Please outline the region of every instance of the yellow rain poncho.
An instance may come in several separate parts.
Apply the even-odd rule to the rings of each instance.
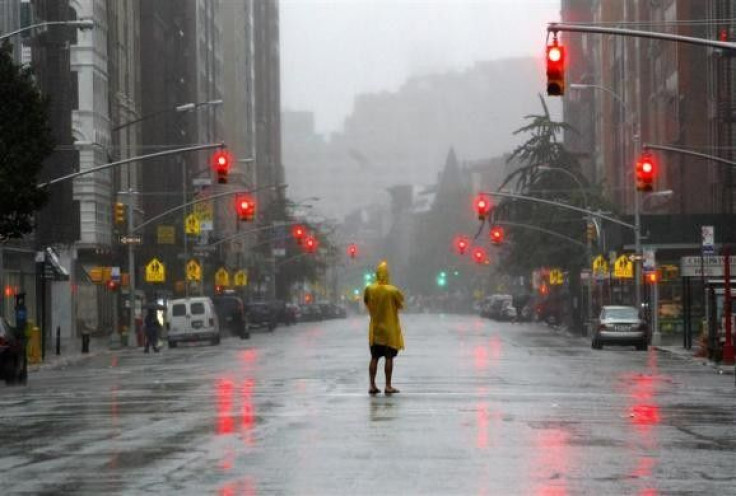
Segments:
[[[364,302],[370,313],[369,340],[369,345],[384,345],[397,350],[405,349],[398,313],[403,306],[404,297],[398,288],[390,284],[388,264],[383,260],[376,269],[376,277],[377,281],[367,287],[364,292]]]

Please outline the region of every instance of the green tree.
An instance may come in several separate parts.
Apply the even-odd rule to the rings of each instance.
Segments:
[[[19,238],[33,230],[35,213],[47,200],[47,192],[37,188],[37,177],[42,167],[44,159],[50,155],[54,146],[48,122],[48,106],[46,98],[42,95],[34,82],[31,70],[15,63],[12,57],[11,44],[5,43],[0,49],[0,100],[3,111],[0,115],[0,239]]]
[[[593,186],[582,173],[579,161],[557,137],[563,131],[576,132],[568,123],[553,121],[544,99],[540,96],[543,113],[524,117],[530,122],[513,133],[530,135],[529,139],[516,148],[509,158],[509,162],[516,161],[520,166],[506,177],[500,189],[511,190],[526,196],[532,196],[583,208],[595,209],[604,205],[598,186]],[[510,228],[513,247],[506,252],[504,265],[510,272],[522,274],[543,266],[554,266],[566,269],[579,269],[585,263],[583,247],[537,231],[520,228]],[[586,219],[581,213],[526,201],[507,199],[500,202],[493,218],[538,226],[571,238],[584,242]],[[563,169],[566,173],[555,169]]]

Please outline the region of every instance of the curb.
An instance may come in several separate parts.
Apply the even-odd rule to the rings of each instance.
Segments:
[[[63,368],[69,366],[78,364],[92,358],[108,354],[119,350],[115,349],[103,349],[94,351],[87,354],[76,354],[68,357],[64,357],[51,361],[44,362],[37,364],[28,364],[28,372],[30,373],[48,370],[53,370]]]
[[[702,366],[708,366],[714,369],[719,374],[734,375],[736,367],[732,365],[721,365],[720,363],[711,361],[706,358],[698,357],[689,354],[676,352],[670,349],[658,346],[651,346],[655,350],[669,355],[675,357],[698,364]]]

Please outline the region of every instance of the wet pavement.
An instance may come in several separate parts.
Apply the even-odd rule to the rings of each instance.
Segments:
[[[365,317],[281,327],[270,333],[255,333],[250,340],[225,339],[219,347],[189,346],[152,354],[126,350],[101,354],[65,368],[34,372],[27,387],[0,387],[0,490],[1,494],[190,494],[245,495],[274,494],[343,495],[349,494],[602,495],[735,494],[736,480],[734,469],[736,404],[734,378],[670,353],[611,347],[595,352],[587,341],[535,324],[498,323],[470,316],[406,315],[404,321],[407,350],[396,359],[394,381],[400,395],[369,397],[367,375],[368,355]]]

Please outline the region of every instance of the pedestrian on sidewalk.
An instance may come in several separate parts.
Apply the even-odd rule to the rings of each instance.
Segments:
[[[405,349],[398,311],[403,308],[404,297],[400,290],[390,283],[389,268],[386,261],[381,261],[376,270],[376,282],[367,286],[364,292],[364,302],[370,314],[369,335],[369,342],[371,357],[369,368],[370,387],[369,394],[374,395],[380,392],[375,382],[379,360],[382,356],[386,360],[384,369],[386,382],[384,393],[388,395],[400,392],[392,384],[393,360],[401,349]]]
[[[158,342],[161,325],[158,320],[155,308],[149,308],[145,317],[144,323],[145,333],[145,344],[144,353],[149,353],[149,346],[153,347],[155,353],[159,352]]]

